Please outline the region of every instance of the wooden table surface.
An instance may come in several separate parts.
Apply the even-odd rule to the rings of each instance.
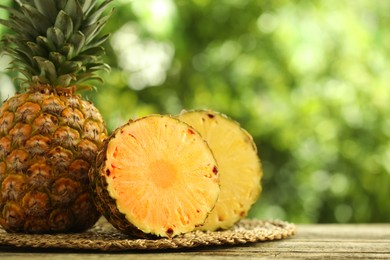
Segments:
[[[0,259],[81,259],[85,260],[92,259],[168,259],[172,260],[183,259],[250,259],[273,258],[280,259],[287,258],[322,259],[331,258],[354,259],[390,259],[390,224],[362,224],[354,225],[350,224],[346,225],[332,224],[321,224],[317,225],[297,225],[297,232],[293,237],[286,239],[277,241],[254,243],[241,246],[231,246],[207,247],[183,250],[137,251],[118,252],[112,253],[89,251],[61,250],[49,249],[51,250],[24,249],[8,247],[0,247]]]

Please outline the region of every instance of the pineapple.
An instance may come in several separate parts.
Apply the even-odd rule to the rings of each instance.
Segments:
[[[227,229],[231,227],[238,221],[246,216],[251,207],[256,201],[261,191],[261,186],[262,170],[256,147],[251,136],[248,132],[241,128],[239,124],[230,118],[223,114],[208,110],[201,110],[197,111],[184,111],[177,117],[182,121],[187,123],[196,129],[208,143],[215,157],[219,167],[220,177],[220,195],[215,207],[200,229],[214,231],[220,229]]]
[[[116,130],[104,143],[103,148],[98,154],[95,168],[91,168],[89,176],[95,195],[96,203],[99,209],[109,222],[122,232],[140,237],[171,237],[192,231],[198,226],[203,224],[207,216],[215,205],[220,190],[218,169],[213,155],[204,139],[190,126],[170,116],[164,115],[151,115],[127,123]]]
[[[25,89],[24,93],[18,94],[5,101],[0,110],[0,225],[9,232],[45,233],[82,231],[94,225],[100,215],[95,206],[89,187],[88,171],[107,134],[102,116],[91,102],[82,99],[75,91],[91,86],[85,84],[86,80],[98,78],[95,72],[108,67],[99,58],[104,51],[101,44],[107,39],[107,35],[98,36],[108,16],[102,15],[110,0],[101,2],[89,0],[17,0],[15,8],[3,6],[10,14],[10,20],[0,20],[0,22],[14,32],[3,38],[5,50],[13,59],[12,68],[21,73],[25,78],[22,85]]]

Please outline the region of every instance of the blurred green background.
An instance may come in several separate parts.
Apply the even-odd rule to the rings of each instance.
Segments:
[[[97,85],[98,92],[81,93],[100,109],[110,131],[132,118],[154,113],[179,113],[182,109],[209,108],[225,113],[241,123],[253,136],[258,148],[264,169],[263,190],[261,197],[251,211],[250,216],[264,219],[275,218],[301,223],[346,222],[390,222],[390,1],[354,0],[295,1],[223,0],[113,0],[115,10],[105,30],[113,34],[105,46],[107,53],[105,60],[112,68],[111,73],[102,73],[105,83]],[[5,55],[0,57],[0,95],[3,101],[15,92],[11,73],[6,71],[9,60]],[[6,29],[0,26],[0,35]]]

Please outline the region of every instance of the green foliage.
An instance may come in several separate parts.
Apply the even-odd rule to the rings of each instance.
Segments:
[[[115,0],[115,10],[103,33],[112,32],[110,41],[105,44],[107,52],[105,60],[112,68],[110,73],[103,74],[106,84],[98,86],[98,92],[82,93],[94,102],[101,111],[111,131],[131,118],[154,113],[179,113],[182,109],[211,108],[229,115],[239,121],[253,136],[257,144],[264,168],[263,194],[249,216],[261,218],[279,218],[296,222],[388,222],[390,213],[388,199],[390,195],[390,93],[389,89],[390,53],[390,1],[355,0],[289,1],[228,0],[222,1],[200,0],[155,0],[143,1]]]

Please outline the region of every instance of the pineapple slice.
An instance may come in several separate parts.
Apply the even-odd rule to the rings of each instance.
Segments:
[[[227,229],[231,227],[238,221],[246,216],[251,207],[257,200],[261,192],[261,179],[263,175],[259,158],[257,153],[257,149],[251,136],[248,132],[241,128],[239,124],[233,120],[222,114],[212,111],[200,110],[202,111],[183,111],[178,118],[182,121],[187,123],[196,129],[203,137],[207,142],[213,152],[218,164],[220,175],[220,195],[215,207],[206,220],[204,225],[199,229],[214,231],[220,229]]]
[[[193,128],[173,117],[158,115],[151,115],[130,122],[117,129],[105,143],[102,151],[98,156],[96,168],[89,173],[95,196],[97,207],[111,224],[124,233],[144,237],[151,235],[162,237],[172,237],[179,234],[188,232],[203,224],[207,216],[215,205],[220,190],[219,185],[219,175],[214,157],[206,142]]]

